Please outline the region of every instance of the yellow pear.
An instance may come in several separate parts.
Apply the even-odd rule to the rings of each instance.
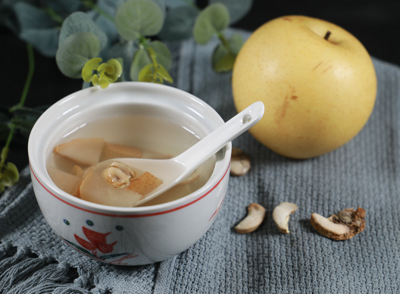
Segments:
[[[287,157],[301,159],[315,157],[331,151],[343,145],[359,133],[371,115],[375,102],[377,86],[375,70],[370,56],[362,44],[351,33],[336,25],[323,20],[304,16],[284,16],[268,22],[253,32],[240,51],[234,64],[232,82],[234,102],[238,113],[257,100],[265,104],[265,113],[260,122],[250,129],[250,133],[260,142],[275,152]]]

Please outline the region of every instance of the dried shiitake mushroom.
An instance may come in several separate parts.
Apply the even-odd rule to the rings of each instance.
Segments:
[[[314,228],[322,235],[328,238],[335,240],[346,240],[351,238],[365,229],[365,219],[366,211],[362,208],[358,207],[356,211],[353,208],[345,209],[327,218],[326,218],[314,212],[311,216],[311,223]]]
[[[244,175],[249,171],[251,167],[251,163],[250,156],[246,154],[239,148],[233,148],[232,150],[230,174],[234,176],[240,176]]]
[[[235,229],[238,233],[243,234],[250,233],[254,231],[260,226],[263,221],[265,217],[265,208],[259,204],[255,203],[251,203],[247,208],[248,212],[247,216],[236,226],[235,225]]]

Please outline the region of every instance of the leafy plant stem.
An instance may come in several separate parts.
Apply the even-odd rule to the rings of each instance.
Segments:
[[[28,43],[27,46],[28,55],[29,67],[28,74],[20,101],[19,103],[10,109],[10,112],[12,112],[19,108],[23,107],[24,104],[26,99],[27,95],[31,82],[34,71],[34,57],[32,45]],[[1,173],[8,155],[8,151],[16,128],[15,124],[11,123],[10,126],[10,131],[5,145],[2,150],[1,154],[0,169],[0,173]]]
[[[139,46],[141,46],[143,48],[147,50],[149,46],[147,42],[147,40],[144,36],[140,36],[139,39]]]
[[[222,32],[217,32],[217,35],[219,39],[223,45],[227,50],[230,54],[234,54],[231,51],[230,47],[229,46],[228,42]]]
[[[139,39],[139,43],[146,51],[146,52],[152,61],[155,70],[157,67],[157,62],[154,55],[155,55],[154,51],[152,51],[148,43],[147,44],[147,40],[144,36],[140,36]],[[155,77],[153,75],[153,82],[155,81]]]
[[[200,11],[201,9],[197,7],[194,3],[188,0],[180,0],[190,6],[191,6],[195,8]]]
[[[0,169],[0,175],[2,171],[2,169],[5,165],[5,162],[8,155],[9,149],[15,130],[15,126],[16,125],[12,124],[10,126],[10,131],[5,145],[2,150],[1,154]]]
[[[32,45],[28,43],[27,46],[28,55],[29,65],[29,69],[28,74],[23,91],[20,102],[18,103],[19,107],[22,107],[24,104],[25,103],[31,82],[33,76],[35,64],[34,59],[34,55]]]
[[[87,7],[88,8],[92,9],[112,22],[116,21],[115,20],[114,17],[113,17],[109,14],[100,8],[91,0],[85,0],[87,1],[83,1],[83,5]]]
[[[44,10],[52,19],[61,25],[62,25],[62,24],[64,20],[55,10],[50,7],[45,7]]]

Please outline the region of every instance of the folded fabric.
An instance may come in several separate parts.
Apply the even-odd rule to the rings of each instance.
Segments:
[[[224,293],[398,293],[400,289],[400,199],[400,68],[385,62],[373,59],[378,79],[377,101],[371,117],[360,133],[345,145],[325,155],[310,160],[291,160],[275,154],[259,143],[247,132],[232,143],[252,156],[252,170],[245,176],[231,178],[225,200],[213,225],[204,237],[183,253],[161,263],[135,267],[125,267],[102,264],[74,251],[53,233],[40,212],[33,193],[28,167],[22,171],[19,183],[5,192],[0,198],[0,293]],[[236,113],[232,99],[231,74],[218,75],[211,69],[211,55],[217,41],[200,47],[191,40],[171,45],[174,58],[172,75],[175,80],[174,86],[189,92],[209,103],[226,121]],[[346,208],[360,206],[366,210],[366,230],[347,241],[333,241],[318,234],[311,225],[310,216],[314,212],[327,216]],[[244,235],[236,233],[233,228],[246,214],[246,207],[253,202],[259,203],[268,210],[262,225],[253,233]],[[281,234],[272,219],[272,209],[283,201],[295,203],[300,207],[290,218],[290,234]],[[245,39],[250,34],[241,32]]]

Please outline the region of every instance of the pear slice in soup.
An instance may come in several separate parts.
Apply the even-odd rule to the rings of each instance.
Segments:
[[[80,166],[76,165],[75,165],[72,170],[71,173],[72,175],[82,178],[84,174],[83,170]]]
[[[87,173],[82,182],[79,189],[80,198],[87,201],[100,204],[112,206],[125,207],[132,207],[136,205],[137,201],[140,201],[141,195],[130,189],[124,188],[116,188],[106,182],[102,175],[103,171],[110,166],[113,161],[112,160],[108,160],[99,163],[95,166]]]
[[[56,185],[57,187],[61,189],[67,193],[75,196],[80,185],[82,181],[82,178],[68,173],[58,169],[52,166],[48,166],[47,168],[49,175],[51,179]]]
[[[135,147],[124,145],[105,142],[100,159],[101,161],[114,158],[141,158],[143,153],[141,149]]]
[[[100,138],[89,138],[87,139],[80,138],[58,145],[54,148],[54,152],[73,161],[78,164],[83,165],[95,165],[99,162],[101,153],[103,149],[104,143],[104,139]]]

